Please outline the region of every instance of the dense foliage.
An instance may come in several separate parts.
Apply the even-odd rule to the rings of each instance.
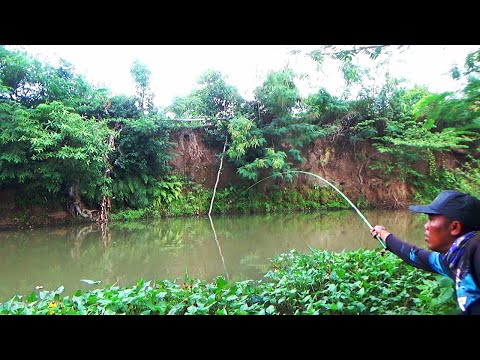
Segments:
[[[407,265],[391,253],[381,254],[375,250],[334,253],[326,251],[312,250],[312,254],[302,254],[294,250],[273,259],[271,269],[265,275],[265,280],[255,281],[228,282],[221,276],[211,283],[189,278],[151,282],[139,279],[136,285],[128,287],[109,285],[102,289],[76,292],[64,297],[62,286],[56,291],[33,293],[28,296],[16,296],[0,305],[0,314],[29,315],[33,314],[46,315],[62,314],[66,315],[89,314],[110,315],[120,314],[135,315],[366,315],[409,315],[454,314],[459,312],[454,296],[453,283],[450,279],[417,270]]]
[[[131,69],[137,85],[138,95],[134,97],[121,96],[110,96],[107,90],[89,85],[82,76],[75,73],[73,67],[64,61],[58,66],[43,64],[20,51],[8,51],[2,45],[0,54],[0,187],[15,187],[19,194],[19,202],[26,205],[54,203],[64,204],[71,187],[78,189],[80,197],[92,207],[98,207],[102,196],[111,196],[115,206],[146,207],[158,197],[159,182],[168,174],[168,160],[172,155],[168,152],[171,145],[169,141],[169,124],[163,114],[153,110],[149,88],[149,69],[137,61]]]
[[[416,188],[418,200],[429,197],[446,187],[479,194],[479,72],[479,50],[468,55],[464,68],[452,68],[452,75],[467,82],[463,92],[435,94],[424,88],[405,88],[400,81],[387,76],[371,85],[372,75],[355,61],[361,54],[377,61],[389,52],[389,46],[372,46],[346,48],[326,45],[308,55],[320,63],[328,56],[342,63],[348,85],[360,86],[357,98],[334,97],[320,86],[318,92],[304,98],[300,96],[296,83],[298,76],[290,68],[270,72],[254,93],[254,100],[246,102],[220,72],[210,69],[200,76],[195,89],[188,95],[176,98],[170,106],[164,110],[153,107],[153,93],[150,87],[150,68],[136,59],[130,71],[137,89],[136,96],[110,95],[109,90],[92,86],[66,60],[54,65],[43,63],[24,52],[0,46],[0,188],[11,187],[17,189],[18,200],[28,206],[36,203],[63,204],[73,185],[78,191],[78,195],[91,207],[97,208],[105,196],[111,197],[114,210],[157,208],[157,213],[187,190],[186,181],[179,181],[170,169],[171,149],[170,128],[181,126],[181,122],[170,121],[172,113],[176,120],[200,119],[206,142],[217,149],[237,170],[238,177],[249,184],[266,177],[293,179],[290,171],[304,162],[303,150],[319,137],[328,140],[339,149],[355,146],[357,142],[368,142],[378,151],[368,154],[356,154],[361,166],[381,170],[383,174],[399,178]],[[443,166],[443,155],[449,152],[459,157],[459,166],[454,169]],[[417,170],[422,163],[428,164],[429,174],[421,173]],[[222,146],[226,146],[225,155],[221,153]]]

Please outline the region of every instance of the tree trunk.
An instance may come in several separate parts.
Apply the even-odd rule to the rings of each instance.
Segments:
[[[104,223],[108,223],[108,214],[111,209],[111,201],[110,197],[103,195],[100,209],[100,213],[96,221],[101,224]],[[110,148],[115,149],[115,136],[113,132],[109,137],[108,144]],[[107,168],[105,171],[105,176],[108,176],[110,174],[112,166],[109,162],[108,158],[104,158],[105,163],[107,163]],[[121,124],[117,122],[114,126],[115,131],[121,130]]]
[[[97,222],[102,223],[107,223],[108,221],[108,214],[111,209],[111,201],[110,197],[104,196],[103,195],[100,209],[100,213],[97,219]]]
[[[94,209],[94,210],[87,209],[78,193],[78,184],[75,184],[70,187],[69,194],[69,200],[67,206],[67,211],[74,216],[80,216],[87,219],[94,220],[98,217],[98,210]]]

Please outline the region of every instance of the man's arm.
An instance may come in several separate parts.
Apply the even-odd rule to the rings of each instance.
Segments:
[[[408,264],[420,269],[427,271],[441,274],[447,276],[451,275],[443,269],[440,260],[440,253],[422,249],[418,247],[403,241],[398,238],[393,234],[390,233],[386,238],[385,241],[387,249],[399,257]]]

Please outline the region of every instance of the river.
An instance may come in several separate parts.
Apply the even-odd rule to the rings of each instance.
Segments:
[[[310,248],[334,251],[380,248],[379,242],[370,236],[368,226],[355,211],[340,211],[263,215],[219,216],[196,218],[161,219],[153,221],[112,223],[102,228],[95,224],[79,226],[53,226],[29,229],[0,230],[0,303],[16,295],[27,295],[39,289],[55,290],[64,285],[63,296],[70,295],[78,289],[83,291],[111,284],[122,286],[134,285],[139,278],[146,280],[175,280],[181,282],[185,276],[211,282],[218,275],[230,281],[240,281],[248,279],[261,279],[269,269],[270,259],[276,255],[295,249],[301,252],[310,253]],[[371,225],[384,224],[391,233],[425,248],[423,225],[427,217],[407,211],[372,211],[361,211]]]

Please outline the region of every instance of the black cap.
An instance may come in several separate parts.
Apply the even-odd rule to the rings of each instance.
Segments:
[[[419,205],[409,206],[409,210],[419,213],[444,215],[451,219],[460,221],[463,224],[474,228],[480,226],[480,200],[475,197],[465,193],[451,190],[444,190],[428,205]]]

